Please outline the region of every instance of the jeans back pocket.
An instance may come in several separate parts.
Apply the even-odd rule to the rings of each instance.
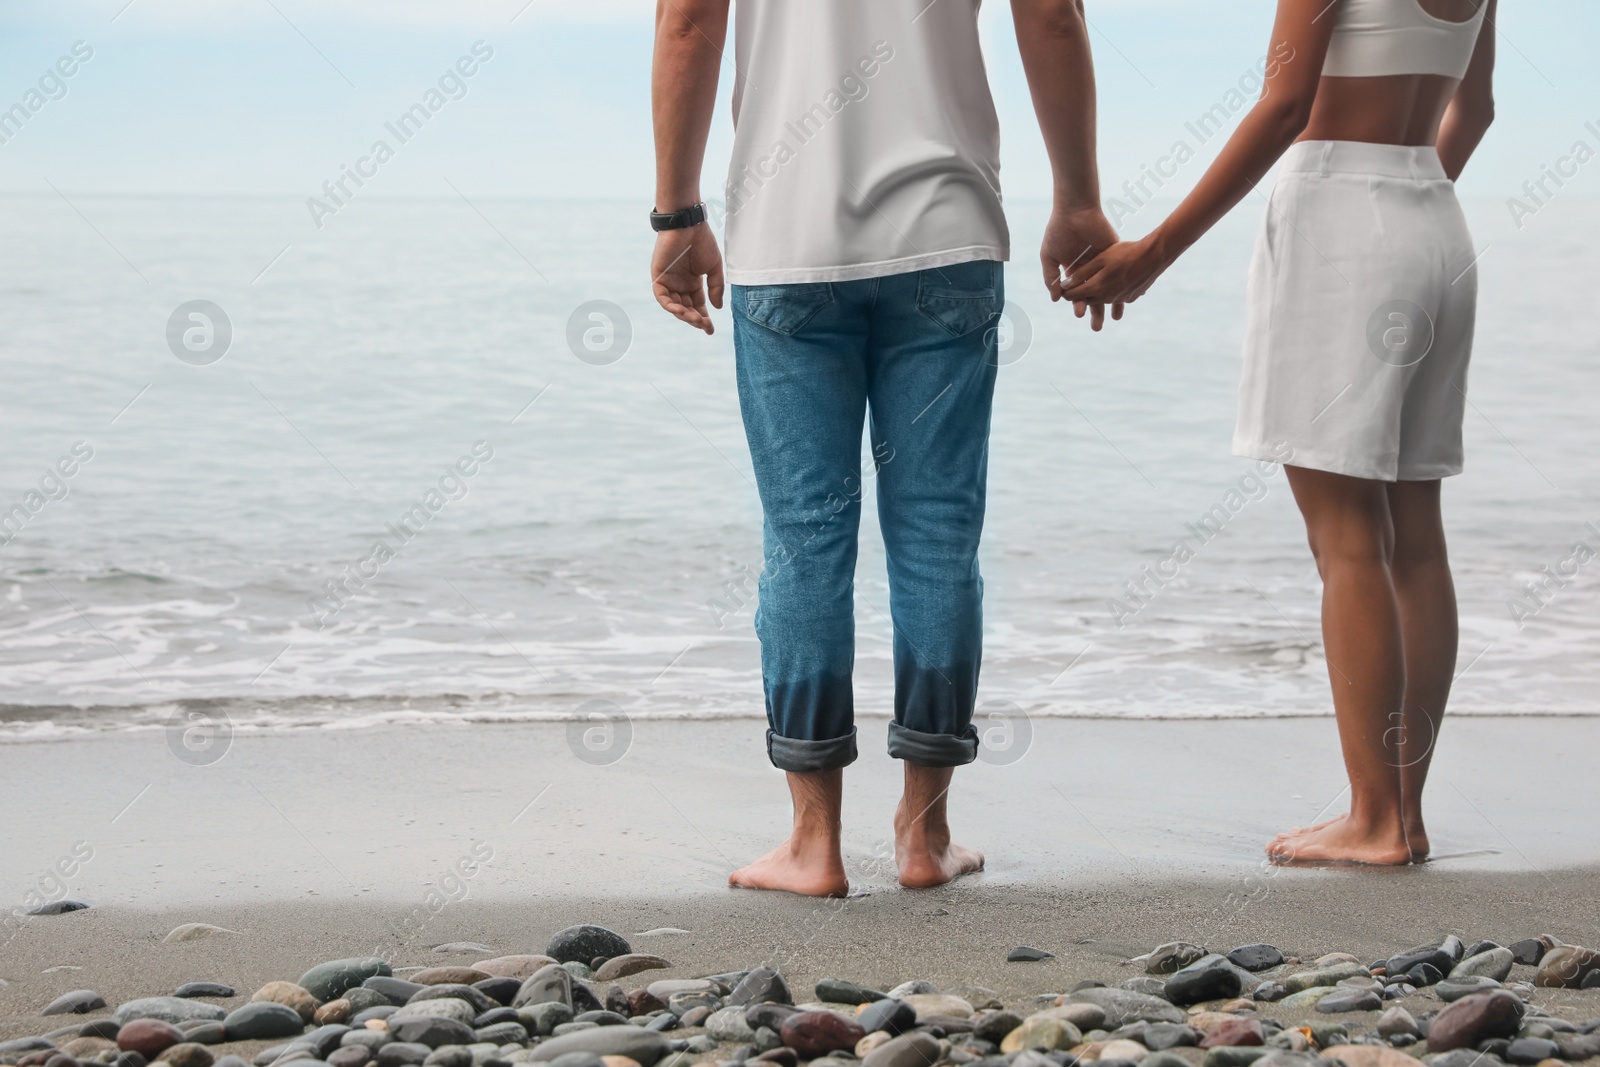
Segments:
[[[744,315],[751,322],[785,336],[793,336],[809,322],[814,316],[833,302],[832,286],[826,282],[749,286],[741,287]]]
[[[989,324],[1000,312],[996,275],[1000,265],[994,261],[978,260],[920,271],[916,304],[921,312],[953,336],[962,336]]]

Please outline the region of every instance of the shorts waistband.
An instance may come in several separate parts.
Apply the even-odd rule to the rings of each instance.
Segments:
[[[1301,141],[1293,144],[1282,158],[1281,171],[1287,173],[1352,174],[1418,180],[1448,180],[1434,146],[1408,146],[1349,141]]]

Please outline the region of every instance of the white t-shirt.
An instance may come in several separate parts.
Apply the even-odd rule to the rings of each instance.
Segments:
[[[726,192],[726,270],[734,285],[866,279],[979,259],[1007,260],[1010,242],[999,191],[998,124],[980,48],[977,18],[980,0],[736,0],[735,141]]]

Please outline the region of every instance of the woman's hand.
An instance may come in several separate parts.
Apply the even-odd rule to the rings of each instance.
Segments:
[[[1131,303],[1143,295],[1171,263],[1151,235],[1139,240],[1120,242],[1101,252],[1089,261],[1074,268],[1062,292],[1063,297],[1075,301],[1095,303]]]

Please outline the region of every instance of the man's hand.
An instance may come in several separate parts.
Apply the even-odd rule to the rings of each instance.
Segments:
[[[1070,277],[1075,269],[1118,242],[1115,230],[1097,206],[1076,209],[1055,208],[1047,225],[1040,254],[1045,283],[1054,302],[1064,298],[1066,283],[1064,276]],[[1105,303],[1074,300],[1075,314],[1081,319],[1087,311],[1091,314],[1091,328],[1096,331],[1102,330],[1105,317]],[[1113,302],[1112,318],[1121,320],[1123,303]]]
[[[664,231],[658,234],[651,265],[654,293],[660,306],[680,320],[709,334],[714,334],[714,326],[707,309],[707,289],[711,305],[719,309],[723,306],[724,285],[722,260],[716,240],[709,224],[703,222],[693,227]]]

